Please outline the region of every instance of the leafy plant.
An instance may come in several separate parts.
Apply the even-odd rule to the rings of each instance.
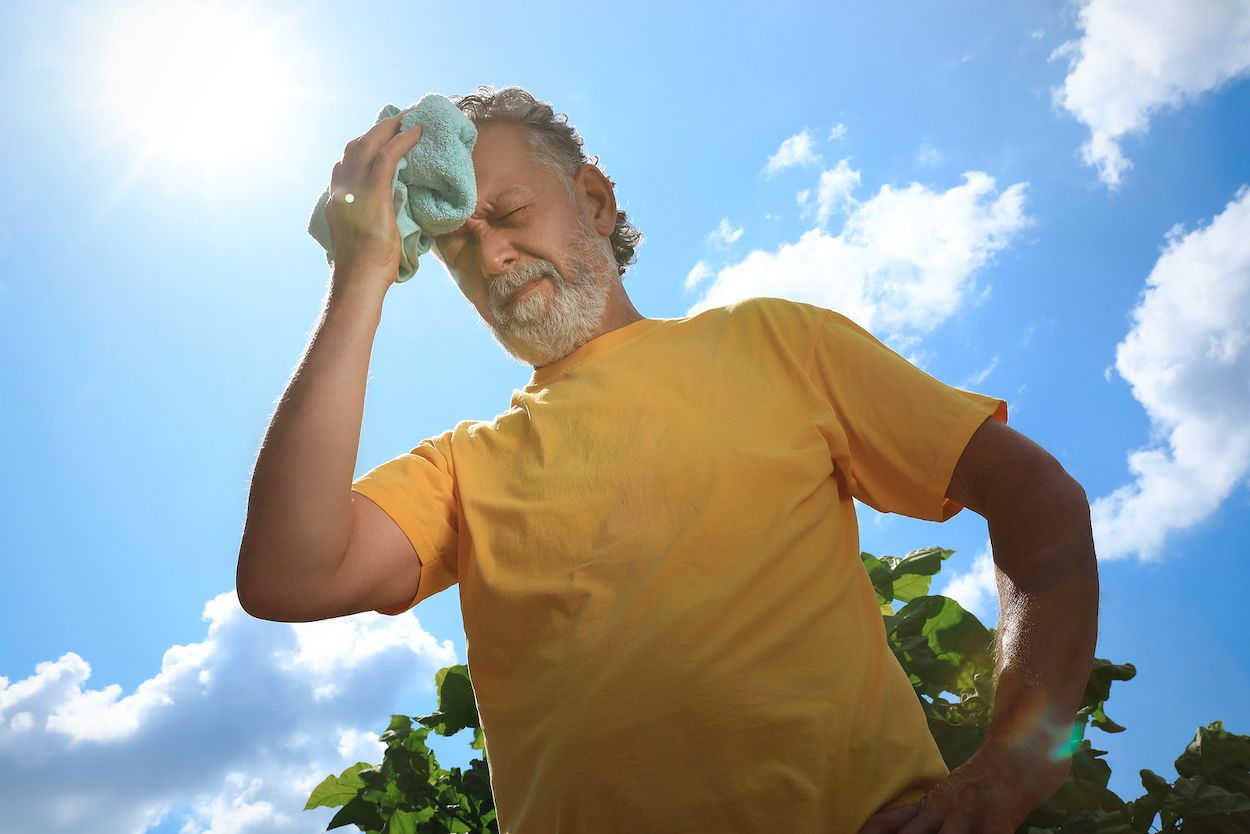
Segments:
[[[314,789],[304,809],[326,806],[342,808],[329,823],[327,830],[351,824],[367,834],[499,834],[486,759],[473,759],[467,772],[454,767],[449,771],[442,768],[425,742],[431,730],[446,737],[471,727],[475,730],[471,748],[485,752],[485,743],[466,665],[441,668],[434,676],[439,710],[415,720],[422,726],[414,728],[412,717],[392,715],[389,727],[378,739],[388,745],[380,766],[358,761],[337,776],[329,775]]]
[[[1053,797],[1030,813],[1018,830],[1019,834],[1131,834],[1151,831],[1196,834],[1232,834],[1250,832],[1250,736],[1227,733],[1219,720],[1201,728],[1175,764],[1179,778],[1172,784],[1148,769],[1140,772],[1146,795],[1127,803],[1107,787],[1112,770],[1103,757],[1107,751],[1094,748],[1085,735],[1090,725],[1110,734],[1125,730],[1103,710],[1113,682],[1131,680],[1137,672],[1132,663],[1117,664],[1095,657],[1066,751],[1072,758],[1071,773]],[[981,746],[992,715],[994,680],[993,651],[997,630],[987,627],[950,597],[928,595],[931,579],[954,551],[930,546],[900,558],[860,553],[881,607],[889,644],[920,698],[930,729],[950,770],[963,763]],[[896,612],[893,604],[904,603]]]
[[[1219,720],[1200,728],[1175,764],[1178,777],[1173,783],[1145,768],[1139,772],[1146,794],[1128,803],[1109,789],[1110,766],[1084,735],[1090,726],[1111,734],[1126,730],[1104,712],[1113,682],[1133,679],[1136,667],[1095,658],[1065,753],[1072,756],[1071,773],[1053,797],[1032,811],[1016,834],[1245,834],[1250,831],[1250,736],[1227,732]],[[443,834],[447,832],[498,833],[486,758],[473,759],[468,771],[442,769],[425,743],[430,730],[446,737],[473,727],[472,749],[486,750],[467,667],[459,664],[437,671],[438,711],[415,719],[395,714],[380,740],[388,745],[381,766],[359,761],[337,776],[329,775],[312,793],[305,808],[342,806],[326,830],[354,823],[365,834]],[[901,557],[860,554],[879,602],[889,645],[913,685],[947,767],[953,770],[975,753],[986,736],[993,705],[995,628],[987,628],[953,599],[928,593],[932,579],[953,551],[929,546]]]

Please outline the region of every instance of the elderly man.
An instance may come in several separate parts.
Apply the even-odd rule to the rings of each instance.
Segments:
[[[506,351],[535,368],[530,381],[494,420],[462,422],[353,480],[371,347],[401,252],[388,186],[397,161],[420,137],[387,118],[350,144],[333,172],[328,217],[337,252],[323,316],[270,427],[255,470],[238,567],[238,595],[249,614],[296,623],[374,610],[395,616],[457,582],[500,829],[505,834],[648,832],[1009,832],[1063,783],[1070,762],[1052,751],[1066,739],[1088,675],[1096,639],[1097,575],[1085,491],[1048,452],[1007,426],[1005,401],[951,387],[917,369],[848,318],[828,308],[757,297],[681,319],[646,318],[631,304],[622,280],[640,236],[618,208],[612,182],[584,157],[575,131],[522,89],[482,89],[455,102],[480,129],[473,156],[479,204],[464,226],[435,240],[435,253]],[[887,645],[872,586],[860,562],[854,497],[883,512],[942,522],[968,506],[988,520],[1002,605],[996,703],[990,737],[976,756],[952,773],[944,765],[912,688]]]

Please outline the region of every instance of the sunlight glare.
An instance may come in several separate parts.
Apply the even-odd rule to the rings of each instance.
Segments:
[[[250,9],[231,8],[220,2],[166,2],[142,4],[111,20],[112,28],[105,36],[96,101],[121,142],[143,148],[142,156],[159,158],[176,166],[191,164],[206,174],[279,154],[282,135],[280,117],[297,94],[289,65],[274,38],[276,25],[265,29],[250,17]]]

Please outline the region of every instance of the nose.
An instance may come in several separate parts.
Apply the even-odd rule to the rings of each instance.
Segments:
[[[510,238],[505,230],[491,228],[489,224],[477,218],[472,218],[464,225],[467,231],[476,237],[477,241],[482,273],[489,283],[493,283],[498,277],[515,269],[518,263],[518,259]]]

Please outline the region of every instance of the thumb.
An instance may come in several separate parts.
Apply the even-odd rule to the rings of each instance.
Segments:
[[[893,834],[918,815],[920,810],[920,803],[914,803],[872,815],[858,834]]]

